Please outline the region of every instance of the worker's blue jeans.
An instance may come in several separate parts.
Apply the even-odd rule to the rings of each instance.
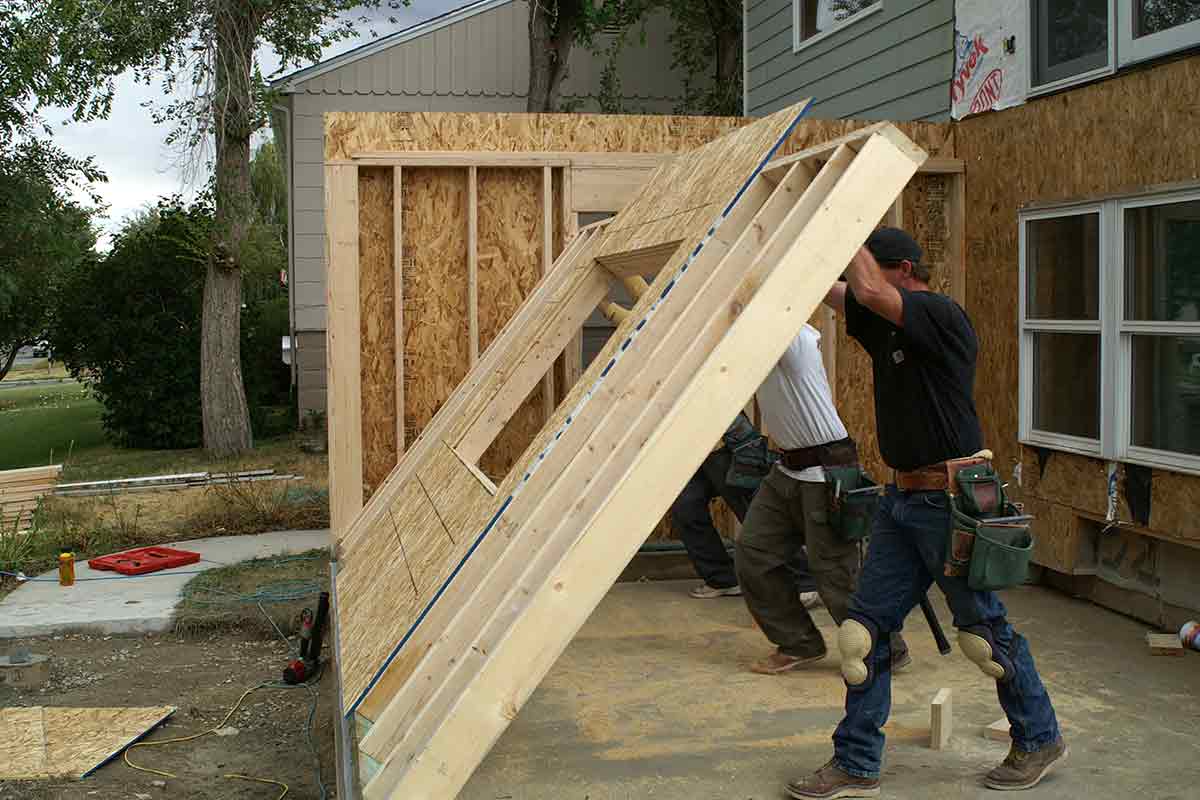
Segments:
[[[878,778],[885,739],[882,729],[890,714],[891,694],[889,633],[899,631],[905,618],[935,581],[945,594],[957,628],[981,624],[989,626],[998,649],[1006,651],[1015,667],[1015,676],[1008,682],[997,682],[998,697],[1011,725],[1010,732],[1017,749],[1032,753],[1054,742],[1060,736],[1055,713],[1024,638],[1015,632],[1005,618],[1006,610],[995,593],[969,590],[966,577],[943,575],[950,517],[947,496],[942,492],[907,492],[888,485],[874,522],[865,565],[849,605],[849,617],[871,622],[879,631],[871,653],[874,677],[860,687],[848,687],[845,716],[833,736],[836,763],[847,772],[858,777]]]

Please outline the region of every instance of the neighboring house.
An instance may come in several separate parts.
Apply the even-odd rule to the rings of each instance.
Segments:
[[[529,74],[528,0],[481,0],[283,77],[272,84],[284,97],[274,114],[273,126],[288,168],[291,209],[289,284],[291,299],[293,359],[301,415],[325,408],[325,293],[323,185],[323,113],[333,111],[525,112]],[[671,70],[670,21],[666,13],[656,13],[646,22],[644,46],[636,39],[623,49],[617,65],[627,111],[670,114],[682,93],[684,81]],[[604,60],[577,46],[572,52],[562,90],[563,106],[576,111],[597,111]]]
[[[816,102],[810,114],[820,118],[838,118],[943,121],[949,119],[950,106],[947,86],[954,66],[954,1],[946,0],[745,0],[745,108],[749,116],[763,116],[811,96]]]
[[[1196,143],[1196,114],[1200,104],[1200,3],[1185,0],[746,0],[746,107],[757,116],[812,94],[815,116],[911,120],[954,118],[954,155],[966,163],[967,308],[982,341],[975,393],[987,439],[1012,487],[1037,519],[1035,560],[1058,585],[1159,625],[1177,625],[1200,609],[1193,587],[1200,572],[1200,530],[1194,511],[1200,492],[1200,148]]]

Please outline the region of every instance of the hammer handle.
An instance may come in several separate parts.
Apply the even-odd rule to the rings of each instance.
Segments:
[[[946,637],[937,615],[930,602],[927,594],[921,596],[920,605],[923,614],[929,626],[939,650],[942,655],[948,655],[951,651],[951,647]]]

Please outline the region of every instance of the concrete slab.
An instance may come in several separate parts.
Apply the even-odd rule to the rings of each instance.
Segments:
[[[182,589],[198,572],[246,560],[301,552],[329,545],[328,530],[277,532],[246,536],[217,537],[172,543],[172,547],[200,553],[203,560],[196,564],[141,576],[120,576],[113,572],[92,570],[84,561],[76,564],[76,584],[70,587],[59,586],[57,571],[47,573],[21,586],[0,601],[0,639],[53,635],[68,631],[84,631],[106,634],[146,633],[167,630],[173,625],[174,608],[181,598]]]
[[[625,800],[629,798],[751,800],[784,798],[784,781],[822,766],[832,753],[831,735],[842,714],[845,691],[834,654],[805,670],[774,677],[751,674],[745,667],[770,649],[739,598],[699,601],[685,596],[695,581],[623,584],[614,587],[465,788],[460,800],[562,800]],[[1145,625],[1045,588],[1028,587],[1005,593],[1012,621],[1030,642],[1072,751],[1068,764],[1022,798],[1076,798],[1126,800],[1131,797],[1195,798],[1200,780],[1195,721],[1196,698],[1200,697],[1200,652],[1181,658],[1154,658],[1145,646]],[[979,781],[984,772],[1003,759],[1009,744],[984,738],[983,730],[1001,716],[994,685],[958,652],[940,657],[919,611],[909,618],[906,634],[916,661],[910,670],[895,677],[882,795],[893,800],[997,798]],[[945,751],[929,749],[930,701],[943,686],[954,691],[953,734]],[[833,642],[834,623],[823,610],[815,614],[828,642]],[[935,590],[934,604],[948,630],[951,616]]]

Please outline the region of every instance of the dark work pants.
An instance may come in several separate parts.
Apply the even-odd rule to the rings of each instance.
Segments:
[[[849,600],[858,576],[860,556],[856,542],[846,540],[830,527],[828,516],[828,492],[824,483],[808,482],[793,479],[776,468],[765,479],[752,503],[736,548],[736,568],[747,606],[768,639],[787,655],[806,657],[825,653],[826,647],[821,634],[801,600],[787,568],[804,546],[819,596],[837,624],[846,617]]]
[[[738,584],[734,562],[713,523],[709,503],[717,497],[723,498],[740,522],[744,521],[754,493],[750,490],[731,486],[725,481],[732,457],[727,449],[721,448],[708,456],[678,496],[671,508],[671,524],[681,538],[696,571],[707,584],[716,588],[728,588]],[[788,567],[791,583],[801,591],[812,591],[813,583],[803,551],[799,552]]]

